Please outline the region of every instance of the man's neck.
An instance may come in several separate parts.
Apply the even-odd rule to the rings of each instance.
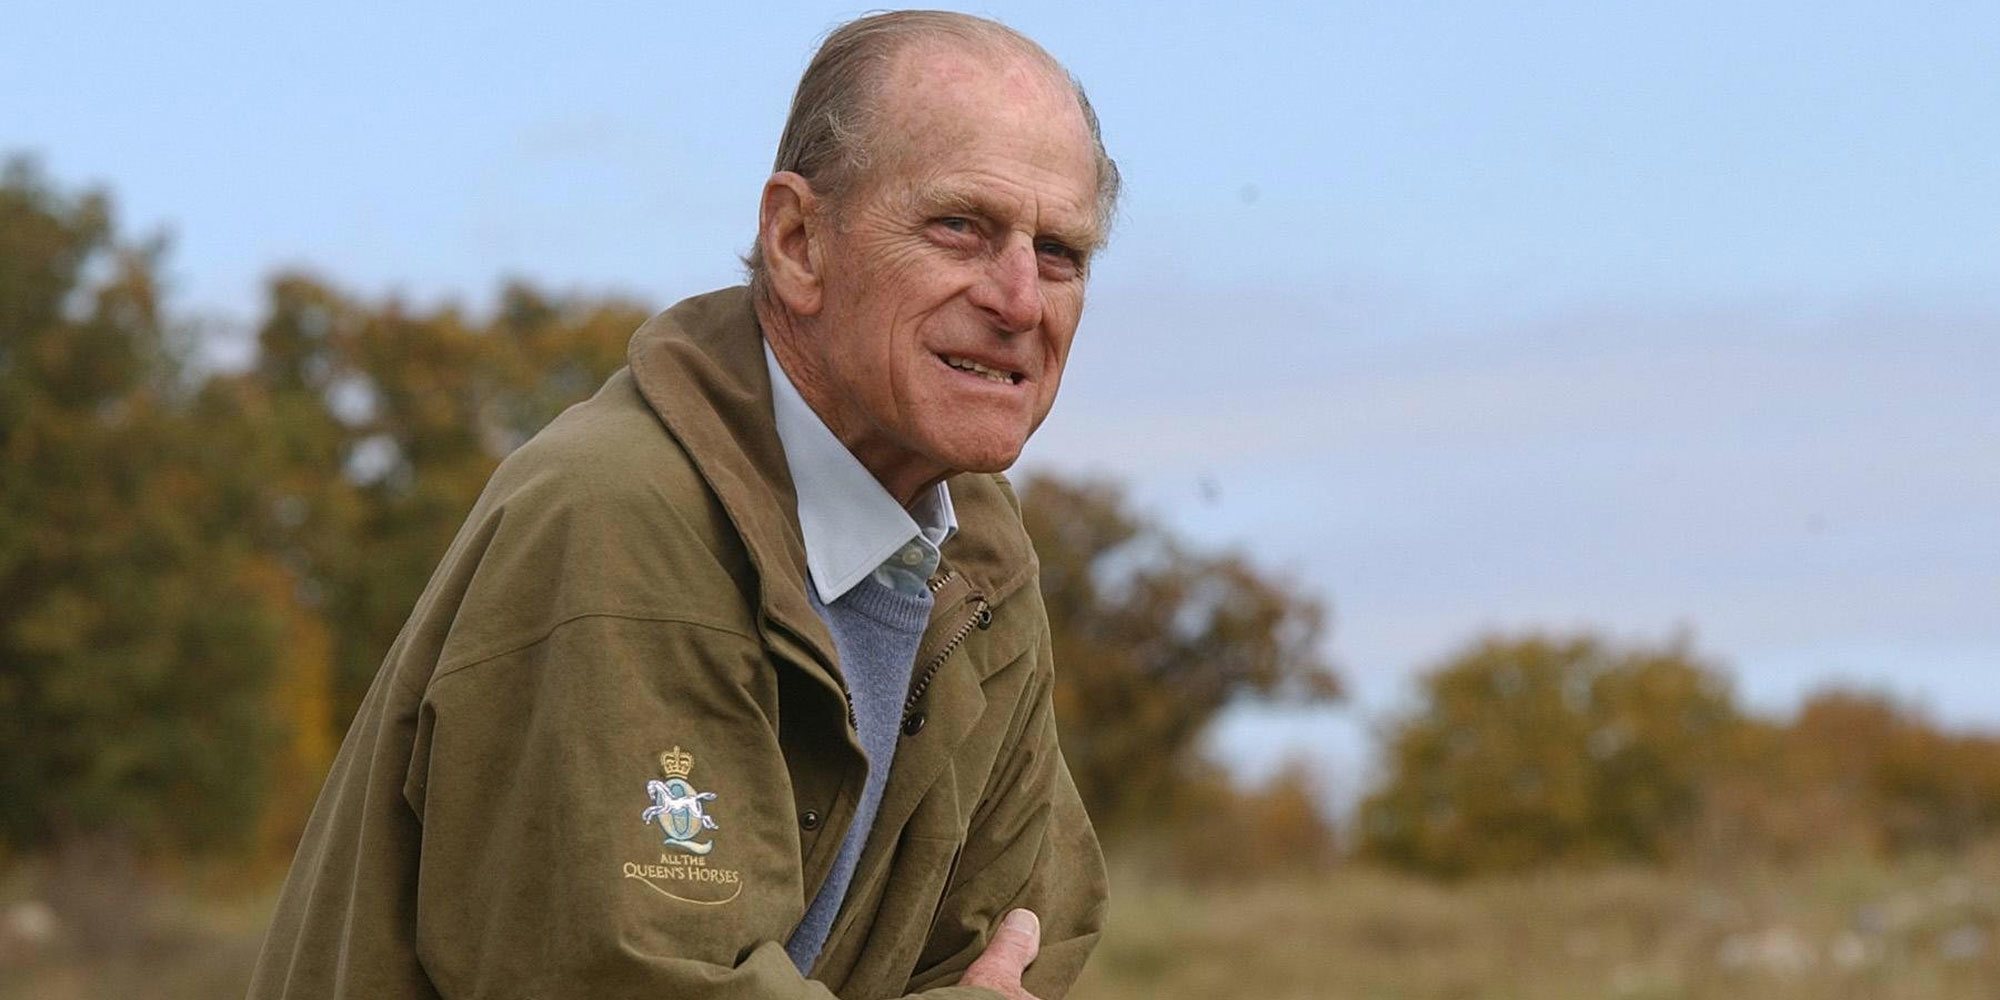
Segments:
[[[781,308],[760,301],[754,304],[758,321],[777,361],[800,395],[832,433],[900,505],[908,509],[926,491],[949,476],[953,470],[944,469],[892,441],[886,440],[877,428],[851,416],[831,390],[810,339],[819,333]]]

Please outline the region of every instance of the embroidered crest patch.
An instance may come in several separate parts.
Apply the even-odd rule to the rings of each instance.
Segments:
[[[697,855],[706,855],[714,848],[714,841],[698,842],[694,839],[704,830],[718,830],[716,821],[705,813],[702,803],[718,798],[715,792],[699,792],[686,780],[693,767],[694,757],[677,746],[661,754],[659,759],[665,780],[650,780],[645,788],[653,804],[642,812],[641,819],[648,824],[657,823],[663,832],[665,845]]]
[[[743,888],[739,870],[711,866],[707,857],[717,846],[713,836],[701,839],[706,832],[721,830],[705,804],[718,799],[718,793],[699,791],[688,781],[695,763],[694,756],[677,745],[658,756],[662,777],[648,781],[644,789],[652,804],[639,814],[643,823],[660,831],[663,845],[657,863],[629,861],[620,866],[623,878],[636,880],[661,895],[685,903],[716,905],[734,900]]]

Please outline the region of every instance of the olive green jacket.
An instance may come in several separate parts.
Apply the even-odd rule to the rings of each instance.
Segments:
[[[332,998],[874,998],[921,992],[934,1000],[992,1000],[993,991],[954,985],[1007,910],[1024,905],[1042,917],[1043,947],[1023,983],[1049,1000],[1065,994],[1099,935],[1107,890],[1099,849],[1058,748],[1051,707],[1052,658],[1032,549],[1003,478],[962,474],[949,482],[961,529],[946,546],[889,783],[842,909],[808,981],[781,948],[833,863],[864,784],[865,766],[829,633],[806,599],[807,567],[754,316],[742,288],[691,298],[639,328],[624,368],[500,465],[395,642],[340,751],[295,858],[249,996]]]

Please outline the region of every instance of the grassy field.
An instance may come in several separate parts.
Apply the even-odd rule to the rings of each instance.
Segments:
[[[1110,929],[1074,1000],[1355,998],[1359,1000],[1564,1000],[1568,998],[1818,1000],[1949,1000],[2000,997],[2000,851],[1947,862],[1827,864],[1805,872],[1722,877],[1625,870],[1486,880],[1448,887],[1356,866],[1305,879],[1201,887],[1122,876]],[[0,1000],[113,997],[202,998],[240,996],[268,904],[267,894],[194,906],[160,901],[158,927],[111,953],[82,954],[75,946],[23,944],[19,890],[12,892],[0,949]]]
[[[1706,878],[1649,871],[1566,873],[1445,886],[1354,867],[1317,879],[1204,890],[1185,886],[1128,884],[1115,902],[1112,928],[1075,993],[1074,1000],[1117,1000],[1231,997],[1381,1000],[1565,1000],[1569,998],[1819,1000],[1934,1000],[2000,997],[2000,857],[1983,853],[1951,864],[1827,865],[1798,874]]]

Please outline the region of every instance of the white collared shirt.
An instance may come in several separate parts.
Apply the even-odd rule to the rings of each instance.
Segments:
[[[943,482],[934,485],[905,510],[841,442],[799,393],[766,341],[764,351],[771,383],[776,427],[798,498],[797,510],[811,579],[821,603],[829,605],[873,573],[884,584],[903,591],[924,587],[941,562],[941,547],[958,528],[950,495]]]

